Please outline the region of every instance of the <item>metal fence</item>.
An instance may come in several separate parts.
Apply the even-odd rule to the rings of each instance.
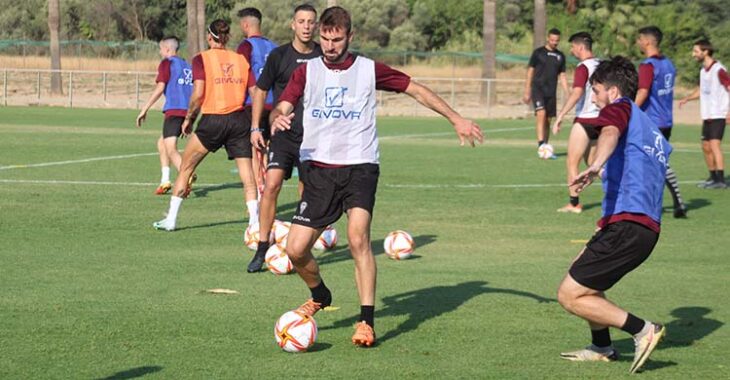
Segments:
[[[0,105],[28,105],[103,108],[118,108],[137,109],[146,102],[155,85],[156,72],[58,70],[30,69],[2,69],[2,98]],[[428,86],[443,98],[456,110],[468,117],[523,117],[530,112],[528,107],[521,102],[524,86],[524,80],[514,79],[491,79],[471,78],[416,77],[412,79]],[[410,97],[397,94],[378,91],[379,115],[429,116],[434,114],[420,105]],[[60,73],[62,80],[62,93],[51,93],[51,75],[55,72]],[[160,109],[162,105],[161,101],[156,104],[156,109]]]

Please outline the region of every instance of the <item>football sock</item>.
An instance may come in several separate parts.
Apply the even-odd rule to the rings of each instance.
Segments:
[[[724,169],[722,170],[716,170],[717,175],[717,179],[715,180],[718,182],[725,183],[724,173]]]
[[[180,207],[183,200],[183,198],[176,196],[172,195],[174,196],[171,196],[169,210],[167,217],[168,220],[176,221],[177,215]]]
[[[597,330],[591,330],[592,342],[594,346],[602,348],[611,346],[612,344],[610,333],[608,328]]]
[[[161,174],[162,172],[160,183],[162,184],[170,182],[170,167],[168,166],[166,166],[161,168]]]
[[[369,306],[361,305],[360,321],[363,321],[370,326],[374,328],[374,306]]]
[[[677,179],[676,174],[671,167],[667,167],[665,179],[666,184],[668,188],[673,199],[674,204],[675,208],[684,206],[684,203],[680,193]]]
[[[575,207],[576,206],[581,202],[579,202],[579,198],[577,195],[576,197],[570,196],[570,204]]]
[[[248,210],[249,216],[249,225],[254,225],[259,223],[259,218],[258,207],[259,205],[257,200],[250,200],[252,201],[247,201],[246,204]]]
[[[545,140],[540,140],[540,142],[539,140],[537,144],[539,148],[541,146],[545,143]]]
[[[264,241],[259,241],[256,253],[255,255],[258,257],[265,257],[267,251],[268,251],[270,244],[268,240]]]
[[[326,286],[323,280],[321,280],[320,284],[313,288],[310,288],[312,299],[316,302],[322,304],[322,308],[330,305],[332,299],[330,290]]]
[[[628,313],[627,319],[621,329],[622,330],[632,335],[635,335],[642,331],[646,324],[645,321],[637,317],[630,313]]]
[[[718,175],[716,170],[711,170],[709,171],[710,175],[709,179],[713,182],[715,182],[719,179],[717,179]]]

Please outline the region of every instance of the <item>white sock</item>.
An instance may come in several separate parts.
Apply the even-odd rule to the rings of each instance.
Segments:
[[[172,221],[174,224],[176,221],[177,215],[180,207],[183,200],[183,198],[176,196],[172,195],[170,200],[170,204],[168,213],[167,218],[168,221]]]
[[[246,203],[249,215],[249,225],[255,225],[259,223],[259,214],[258,210],[259,204],[257,200],[246,201]]]
[[[162,167],[161,170],[162,174],[160,182],[162,184],[170,182],[170,167],[168,166],[164,166],[166,167]]]

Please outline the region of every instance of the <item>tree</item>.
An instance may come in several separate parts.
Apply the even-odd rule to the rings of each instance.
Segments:
[[[205,20],[205,5],[204,0],[188,0],[186,4],[187,34],[188,56],[192,57],[205,49],[205,35],[206,31]]]
[[[482,78],[487,79],[496,79],[496,0],[483,0],[483,61]],[[482,97],[486,103],[488,97],[490,102],[494,102],[496,93],[495,86],[490,86],[485,82],[483,82],[481,91]]]
[[[544,45],[545,43],[547,21],[546,4],[546,0],[534,0],[533,38],[533,48],[536,49]]]
[[[48,0],[48,23],[50,38],[51,70],[61,70],[61,59],[59,38],[60,28],[60,9],[59,0]],[[55,71],[51,73],[51,95],[57,95],[62,94],[62,81],[60,72]]]
[[[207,32],[206,17],[205,0],[195,0],[196,2],[197,35],[198,43],[198,47],[199,51],[207,50],[207,43],[206,38]]]

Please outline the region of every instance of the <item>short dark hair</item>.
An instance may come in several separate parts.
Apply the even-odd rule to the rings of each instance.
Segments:
[[[571,43],[581,44],[585,46],[587,50],[592,51],[592,46],[593,40],[590,34],[586,32],[579,32],[570,36],[569,41]]]
[[[315,7],[308,3],[305,3],[300,5],[295,8],[293,13],[295,16],[298,12],[303,11],[313,12],[315,14],[315,18],[316,18],[317,12],[315,8]]]
[[[230,26],[225,20],[221,19],[215,19],[208,27],[208,33],[210,34],[214,41],[225,45],[228,41],[230,37]]]
[[[160,41],[160,43],[163,43],[167,41],[172,41],[172,47],[173,45],[175,51],[177,52],[179,48],[180,43],[180,39],[177,36],[173,35],[167,35],[169,36],[164,36]]]
[[[252,7],[248,7],[242,9],[237,12],[237,16],[240,18],[251,17],[257,18],[261,23],[262,17],[262,13],[256,8]]]
[[[608,60],[601,61],[590,78],[591,85],[598,84],[602,84],[607,87],[616,86],[624,97],[635,98],[638,86],[638,73],[634,65],[628,58],[621,56],[616,56]]]
[[[326,31],[338,29],[344,29],[349,35],[351,31],[351,18],[349,12],[343,8],[338,6],[334,6],[326,9],[322,14],[320,18],[320,26],[323,31]]]
[[[715,49],[709,40],[702,38],[704,39],[697,40],[694,44],[694,45],[699,47],[701,51],[706,51],[710,57],[711,56],[715,53]]]
[[[654,26],[648,26],[642,28],[638,31],[640,35],[647,35],[653,37],[656,41],[658,47],[661,43],[663,38],[663,34],[662,32],[658,27]]]
[[[561,34],[560,30],[556,28],[551,28],[548,33],[548,35],[555,35],[560,36]]]

